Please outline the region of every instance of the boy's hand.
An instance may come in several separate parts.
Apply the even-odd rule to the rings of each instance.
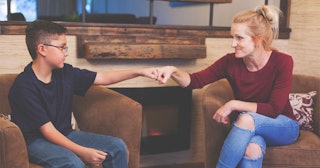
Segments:
[[[106,159],[107,155],[108,154],[102,151],[91,148],[84,148],[84,150],[81,155],[80,157],[87,163],[88,163],[93,166],[98,166],[102,165],[103,161]]]
[[[158,76],[158,73],[156,68],[144,68],[146,69],[142,69],[142,74],[145,78],[146,77],[157,80]]]
[[[165,66],[163,67],[158,67],[157,70],[158,77],[157,79],[160,84],[163,84],[167,82],[171,76],[174,71],[175,71],[174,67],[170,66]]]

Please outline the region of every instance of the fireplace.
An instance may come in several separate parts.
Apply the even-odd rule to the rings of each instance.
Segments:
[[[192,107],[192,91],[176,86],[174,87],[160,87],[138,88],[114,88],[112,89],[131,98],[142,104],[143,108],[142,138],[141,141],[141,155],[171,152],[190,149],[190,119]]]

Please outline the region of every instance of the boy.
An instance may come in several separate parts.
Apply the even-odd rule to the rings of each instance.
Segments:
[[[9,100],[12,111],[12,121],[20,127],[26,141],[29,158],[31,162],[47,167],[72,167],[77,168],[84,167],[87,163],[93,166],[103,165],[103,167],[122,168],[127,168],[127,156],[125,143],[119,138],[72,130],[70,121],[71,117],[71,104],[73,94],[84,95],[91,85],[96,84],[108,85],[139,76],[143,76],[156,79],[156,71],[151,68],[106,72],[94,72],[87,70],[76,68],[68,64],[64,63],[68,50],[66,38],[65,34],[67,30],[61,25],[52,22],[39,20],[33,22],[26,27],[26,42],[28,49],[33,61],[25,67],[24,71],[19,74],[12,87],[9,94]]]

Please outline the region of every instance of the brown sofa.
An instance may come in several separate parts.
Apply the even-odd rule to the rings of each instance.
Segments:
[[[84,97],[74,96],[73,110],[79,129],[100,134],[111,135],[122,138],[126,143],[130,154],[129,161],[129,168],[139,168],[140,152],[141,127],[142,121],[142,106],[138,103],[127,97],[101,86],[92,86]],[[24,139],[20,130],[14,123],[0,118],[0,168],[15,168],[42,167],[37,165],[29,163]],[[17,75],[15,74],[0,74],[0,113],[10,114],[10,108],[7,97],[9,89]]]
[[[320,131],[320,101],[319,97],[320,91],[320,77],[315,77],[303,75],[294,75],[293,80],[292,93],[306,93],[310,91],[317,91],[317,95],[315,99],[314,106],[313,126],[314,130],[313,132],[309,131],[301,130],[299,139],[294,144],[285,146],[273,147],[267,147],[266,155],[265,155],[263,163],[263,168],[295,168],[293,167],[305,168],[320,167],[320,137],[319,139]],[[203,106],[205,121],[205,151],[206,149],[205,158],[205,168],[213,168],[216,166],[223,143],[230,129],[230,125],[225,126],[212,120],[212,116],[221,105],[234,97],[230,86],[227,80],[221,80],[207,86],[204,91]]]

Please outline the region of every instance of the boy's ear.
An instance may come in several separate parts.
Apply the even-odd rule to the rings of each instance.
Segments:
[[[45,56],[46,54],[46,50],[47,50],[45,46],[43,44],[39,44],[36,48],[36,52],[40,54],[41,55]]]

